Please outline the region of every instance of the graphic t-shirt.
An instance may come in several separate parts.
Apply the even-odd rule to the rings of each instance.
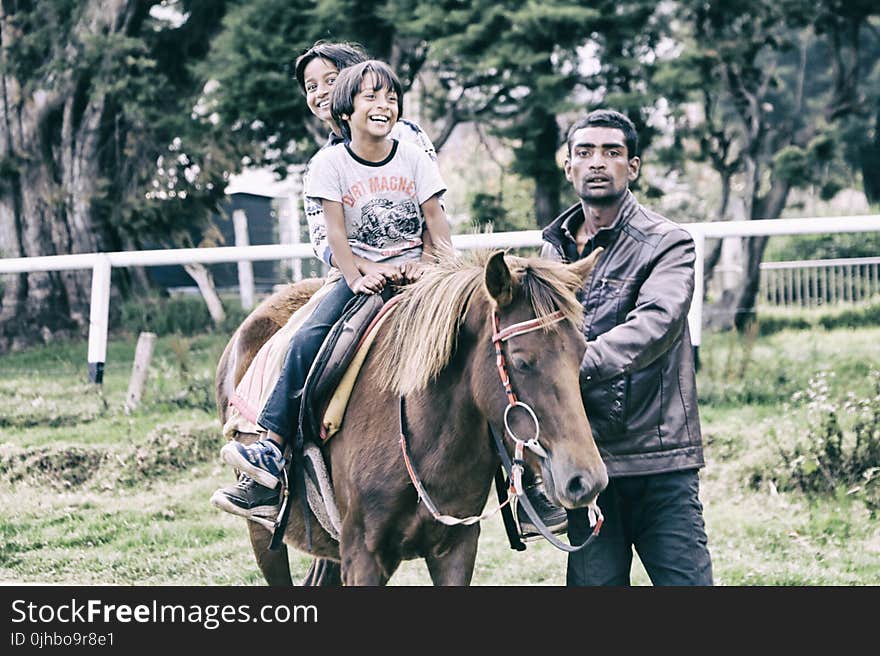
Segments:
[[[342,204],[348,242],[355,254],[372,261],[398,260],[402,261],[419,259],[422,251],[423,218],[420,205],[435,195],[446,191],[436,163],[419,146],[393,140],[390,154],[382,162],[369,162],[357,156],[346,143],[324,148],[311,160],[305,193],[309,198],[336,201]]]
[[[329,265],[331,252],[326,240],[326,226],[320,199],[310,198],[304,193],[308,185],[310,162],[303,175],[303,204],[309,228],[310,241],[317,257]],[[388,138],[404,142],[410,142],[423,149],[433,161],[437,162],[437,155],[433,145],[427,135],[417,124],[405,119],[399,119],[392,128]],[[344,138],[331,133],[326,143],[322,148],[326,148],[344,142]]]

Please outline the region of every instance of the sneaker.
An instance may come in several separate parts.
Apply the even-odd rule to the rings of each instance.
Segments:
[[[271,489],[258,483],[247,475],[242,474],[237,485],[216,490],[211,498],[212,505],[227,512],[247,518],[254,516],[276,518],[280,510],[280,495],[278,489]]]
[[[271,440],[263,439],[249,445],[245,445],[237,441],[229,441],[221,450],[220,455],[222,461],[250,477],[263,486],[271,489],[275,488],[281,478],[284,465],[284,458],[280,450]]]
[[[553,504],[539,485],[533,485],[525,488],[525,494],[542,521],[552,533],[557,534],[565,533],[567,529],[567,513],[564,509]],[[520,528],[520,534],[523,539],[535,538],[541,536],[535,524],[522,505],[517,505],[517,518]]]

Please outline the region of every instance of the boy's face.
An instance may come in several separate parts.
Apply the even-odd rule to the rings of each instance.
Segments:
[[[383,139],[387,137],[398,118],[398,96],[393,89],[386,88],[374,89],[377,86],[375,76],[369,72],[362,80],[360,89],[354,99],[352,116],[345,115],[341,117],[347,121],[353,137]]]
[[[328,60],[320,58],[314,58],[306,65],[303,74],[307,105],[312,113],[322,121],[331,122],[331,114],[330,101],[332,89],[339,72],[336,66]]]

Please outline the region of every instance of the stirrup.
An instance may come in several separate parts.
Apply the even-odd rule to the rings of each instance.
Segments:
[[[282,476],[280,480],[279,500],[280,498],[279,512],[274,520],[258,516],[249,516],[248,519],[262,526],[271,532],[276,530],[285,514],[287,505],[290,497],[287,471],[286,467],[282,469]]]

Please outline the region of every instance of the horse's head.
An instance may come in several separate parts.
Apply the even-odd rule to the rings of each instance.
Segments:
[[[387,327],[392,338],[384,341],[374,376],[375,385],[404,396],[427,392],[427,404],[461,408],[456,412],[459,423],[485,418],[500,433],[505,433],[505,414],[512,432],[526,442],[536,436],[545,455],[526,454],[526,463],[534,472],[541,471],[549,496],[567,508],[588,506],[607,483],[607,472],[596,447],[580,396],[579,367],[586,346],[581,331],[582,309],[575,295],[593,268],[596,255],[568,266],[537,258],[521,258],[497,253],[444,258],[403,291]],[[495,360],[495,317],[502,335],[501,348],[513,392],[520,404],[508,410],[510,402]],[[472,436],[484,427],[465,426],[463,432]]]
[[[537,446],[526,451],[526,463],[534,471],[540,469],[549,497],[568,509],[591,504],[608,483],[607,472],[596,446],[580,395],[579,368],[586,345],[581,329],[582,315],[575,293],[591,271],[600,252],[571,265],[562,265],[534,258],[529,259],[507,256],[499,252],[491,256],[485,266],[486,303],[472,303],[467,322],[479,332],[474,371],[479,378],[474,384],[475,396],[497,431],[505,431],[508,446],[517,439],[527,441],[537,437]],[[509,378],[509,389],[505,390],[504,376]],[[481,314],[482,328],[476,329]],[[500,346],[501,358],[496,357]]]

